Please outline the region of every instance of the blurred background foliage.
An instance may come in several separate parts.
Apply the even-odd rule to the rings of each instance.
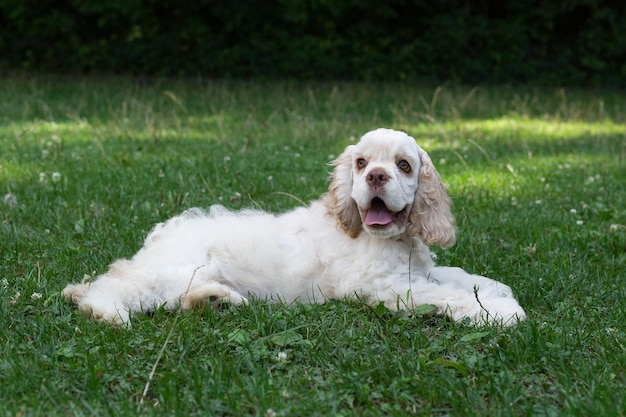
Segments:
[[[42,73],[204,77],[248,79],[269,79],[455,82],[465,83],[561,85],[589,87],[626,87],[626,2],[610,2],[606,0],[566,0],[555,2],[539,0],[300,0],[168,0],[0,0],[0,69],[4,74],[17,72]]]

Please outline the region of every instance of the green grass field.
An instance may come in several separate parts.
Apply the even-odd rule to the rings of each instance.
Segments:
[[[127,79],[71,79],[45,78],[0,80],[0,416],[67,415],[366,416],[626,416],[626,97],[623,93],[553,89],[432,87],[405,85],[181,81],[167,80],[140,83]],[[253,207],[282,212],[317,197],[327,189],[328,161],[365,132],[381,126],[406,130],[431,156],[452,196],[459,229],[457,246],[447,251],[437,250],[438,261],[501,280],[513,288],[530,319],[513,329],[475,328],[440,318],[412,317],[352,302],[334,301],[321,306],[271,304],[258,300],[243,308],[180,314],[163,312],[135,316],[131,330],[88,321],[59,295],[66,283],[102,273],[115,258],[133,256],[151,226],[189,207],[220,203],[232,208]]]

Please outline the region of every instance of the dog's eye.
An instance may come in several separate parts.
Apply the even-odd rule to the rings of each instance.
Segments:
[[[400,160],[397,164],[398,168],[407,173],[411,172],[411,167],[409,163],[405,160]]]
[[[356,164],[358,169],[362,169],[366,167],[367,163],[366,159],[360,158],[358,160],[357,158]]]

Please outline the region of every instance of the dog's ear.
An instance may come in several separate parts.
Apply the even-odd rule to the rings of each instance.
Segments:
[[[436,245],[444,249],[454,245],[456,238],[455,219],[451,212],[451,200],[446,192],[440,176],[427,153],[420,148],[418,148],[421,164],[418,179],[418,186],[414,202],[410,213],[408,230],[411,235],[418,237],[427,245]]]
[[[329,213],[336,217],[338,224],[345,233],[354,238],[358,236],[362,229],[361,220],[357,205],[352,198],[352,150],[353,146],[349,146],[338,158],[331,162],[334,169],[331,175],[331,183],[327,194],[324,201]]]

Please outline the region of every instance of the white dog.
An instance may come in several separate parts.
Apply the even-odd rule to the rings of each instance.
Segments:
[[[146,238],[143,248],[130,260],[118,260],[92,283],[70,284],[63,291],[65,297],[75,303],[87,316],[100,320],[127,323],[131,313],[158,307],[190,309],[211,304],[214,308],[223,303],[241,304],[249,296],[282,301],[320,302],[354,296],[373,305],[382,302],[391,310],[410,309],[425,304],[435,305],[440,313],[458,321],[467,318],[473,323],[515,324],[527,317],[508,286],[485,277],[469,274],[459,268],[435,267],[428,244],[447,248],[455,243],[454,219],[450,211],[450,200],[428,155],[405,133],[387,129],[378,129],[364,135],[356,145],[349,146],[333,163],[334,169],[328,193],[308,206],[279,215],[256,211],[231,212],[220,206],[213,206],[208,213],[198,209],[192,209],[156,226]]]

